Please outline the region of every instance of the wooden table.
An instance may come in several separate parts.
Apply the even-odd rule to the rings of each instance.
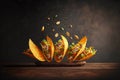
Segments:
[[[33,63],[20,63],[22,64],[18,63],[20,64],[13,64],[1,65],[1,78],[0,80],[6,80],[10,79],[19,80],[60,80],[58,79],[63,80],[82,80],[80,79],[85,80],[104,80],[102,79],[107,80],[113,79],[116,80],[120,80],[120,63],[86,63],[85,65],[79,66],[50,66],[49,67],[45,66],[37,66]]]

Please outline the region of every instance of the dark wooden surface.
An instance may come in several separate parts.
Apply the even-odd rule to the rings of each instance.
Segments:
[[[58,79],[66,80],[64,79],[71,80],[82,80],[80,79],[85,80],[109,80],[107,79],[112,80],[120,80],[120,63],[86,63],[85,65],[73,66],[65,66],[65,68],[62,64],[62,66],[49,66],[49,67],[44,65],[44,66],[37,65],[33,63],[20,63],[18,64],[11,63],[7,64],[2,64],[1,67],[2,71],[1,69],[1,78],[0,80],[7,80],[11,79],[24,80],[60,80]],[[56,64],[51,64],[54,65]]]

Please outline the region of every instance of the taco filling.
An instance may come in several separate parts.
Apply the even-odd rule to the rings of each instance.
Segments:
[[[81,48],[83,46],[80,44],[76,44],[76,46],[73,42],[68,49],[68,59],[70,62],[73,58],[74,60],[74,58],[77,54]]]
[[[43,39],[41,43],[43,54],[44,52],[45,58],[46,56],[49,61],[51,59],[50,50],[50,45],[44,38],[44,41]]]
[[[67,54],[68,56],[68,60],[69,62],[73,62],[79,55],[80,54],[84,51],[87,41],[87,37],[85,36],[76,44],[72,43],[69,47]]]
[[[87,46],[84,51],[78,56],[76,60],[81,61],[82,61],[86,60],[90,58],[94,55],[96,54],[97,50],[96,50],[92,47],[87,48]]]
[[[55,46],[55,50],[54,54],[56,59],[59,60],[61,60],[64,53],[64,45],[62,40],[60,40],[62,39],[58,40],[58,42],[56,42]]]
[[[61,34],[61,38],[63,39],[59,39],[58,42],[55,43],[55,48],[54,57],[56,62],[61,62],[65,55],[68,47],[68,43],[67,39],[63,36]]]

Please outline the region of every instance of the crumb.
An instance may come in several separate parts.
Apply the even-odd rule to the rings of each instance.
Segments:
[[[60,23],[60,21],[58,21],[57,20],[56,25],[59,25]]]
[[[44,31],[45,29],[44,25],[43,27],[42,25],[41,31]]]
[[[50,20],[50,17],[48,17],[48,20]]]
[[[55,30],[56,29],[52,29],[53,33]]]
[[[64,31],[64,29],[65,28],[61,27],[61,30]]]
[[[58,37],[60,35],[57,33],[56,32],[55,37]]]
[[[67,30],[66,34],[69,38],[70,34]]]
[[[70,39],[73,39],[73,37],[70,37]]]
[[[73,27],[70,23],[70,28],[72,28]]]
[[[75,39],[79,39],[79,36],[78,35],[74,35]]]

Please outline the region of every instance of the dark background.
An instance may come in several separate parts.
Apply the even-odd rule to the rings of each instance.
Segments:
[[[116,0],[8,0],[10,1],[5,0],[1,2],[0,16],[1,16],[0,26],[1,34],[1,43],[2,49],[0,53],[0,62],[30,62],[34,61],[34,60],[22,54],[22,52],[28,48],[28,41],[30,37],[38,46],[41,40],[47,35],[49,35],[54,41],[55,43],[56,39],[54,37],[55,32],[51,32],[52,28],[55,28],[57,33],[58,31],[60,35],[61,34],[65,35],[65,32],[68,31],[73,35],[73,34],[77,34],[81,38],[85,35],[87,36],[88,40],[87,46],[94,46],[97,50],[97,54],[92,58],[87,61],[90,62],[120,62],[120,33],[120,5],[119,7],[120,2]],[[58,20],[62,22],[61,23],[58,27],[53,23]],[[68,39],[69,43],[74,42],[72,41],[76,42],[78,41],[74,39],[70,41],[69,37],[65,37]],[[41,26],[45,25],[45,32],[41,32]],[[65,31],[60,30],[60,26],[65,28]],[[51,18],[51,22],[47,22],[49,21],[46,19],[49,17]],[[70,23],[71,25],[72,23],[73,27],[73,29],[69,28]],[[54,15],[58,15],[57,19]],[[47,23],[51,24],[47,26]]]

